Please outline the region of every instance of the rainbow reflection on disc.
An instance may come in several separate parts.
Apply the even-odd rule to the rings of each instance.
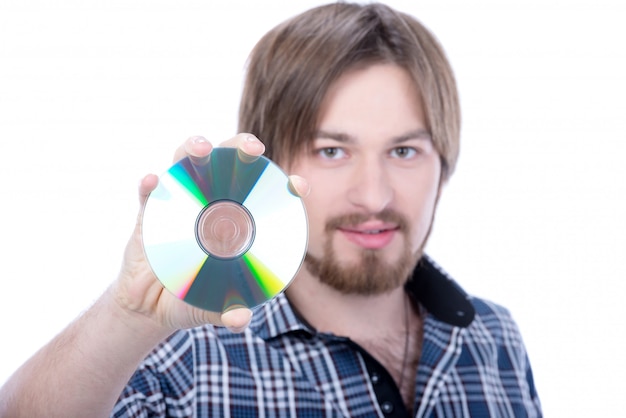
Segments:
[[[265,157],[252,158],[248,156],[240,157],[240,152],[233,148],[215,148],[205,162],[198,163],[187,157],[176,163],[160,176],[158,186],[148,197],[144,210],[142,224],[142,237],[145,255],[154,273],[165,288],[185,302],[208,311],[223,312],[234,307],[255,307],[271,299],[286,288],[298,271],[304,259],[308,236],[307,216],[302,201],[289,190],[287,176],[279,167]]]

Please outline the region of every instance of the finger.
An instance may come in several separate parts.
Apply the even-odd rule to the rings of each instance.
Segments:
[[[236,308],[226,312],[221,315],[221,323],[231,331],[235,333],[239,333],[244,331],[249,325],[252,318],[252,310],[245,308]]]
[[[310,186],[308,182],[303,177],[296,175],[290,175],[289,178],[288,188],[290,192],[296,196],[303,198],[307,197],[310,192]]]
[[[192,136],[182,143],[175,152],[174,155],[173,161],[176,162],[188,156],[198,161],[199,161],[205,158],[211,153],[213,146],[205,137],[199,136]]]
[[[157,187],[159,180],[158,176],[152,174],[148,174],[141,180],[138,188],[140,205],[139,213],[136,220],[136,228],[139,228],[142,222],[145,204],[150,193]]]
[[[145,202],[148,196],[157,186],[159,180],[157,175],[151,174],[147,174],[141,181],[139,187],[139,198],[141,203]]]
[[[240,156],[243,160],[248,156],[253,157],[257,157],[261,155],[265,152],[265,147],[263,143],[257,138],[253,135],[248,133],[240,133],[234,137],[224,142],[219,145],[221,147],[227,147],[236,148],[241,151]]]

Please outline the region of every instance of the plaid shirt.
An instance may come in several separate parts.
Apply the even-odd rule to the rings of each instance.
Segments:
[[[408,415],[393,379],[377,361],[355,343],[346,338],[317,332],[297,317],[285,296],[281,294],[255,310],[251,325],[244,333],[234,334],[223,328],[208,325],[178,332],[155,348],[140,366],[122,393],[112,413],[116,417],[385,417]],[[525,349],[516,325],[506,309],[480,299],[468,297],[431,259],[424,257],[405,289],[426,309],[422,352],[417,371],[414,410],[415,417],[541,417],[541,410]]]

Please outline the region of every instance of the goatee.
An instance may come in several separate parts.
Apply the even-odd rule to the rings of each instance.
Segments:
[[[327,223],[325,228],[326,238],[323,249],[323,255],[319,258],[307,253],[305,259],[305,264],[309,272],[318,277],[320,281],[343,293],[363,295],[374,295],[388,292],[404,284],[415,267],[422,255],[422,250],[430,231],[430,226],[422,244],[416,252],[411,251],[410,239],[411,233],[408,220],[401,214],[392,210],[385,210],[375,215],[355,214],[343,215],[330,219]],[[392,262],[384,260],[379,250],[371,249],[363,249],[359,257],[359,261],[350,265],[341,265],[332,246],[332,235],[339,227],[354,226],[372,219],[379,220],[383,222],[396,224],[398,232],[402,234],[405,244],[402,248],[402,252],[397,259]]]

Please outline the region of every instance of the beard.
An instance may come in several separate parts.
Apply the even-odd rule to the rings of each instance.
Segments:
[[[370,295],[376,295],[388,292],[405,284],[423,253],[423,249],[431,230],[432,224],[432,218],[427,232],[418,250],[413,253],[410,243],[411,232],[408,220],[400,213],[390,210],[384,210],[376,215],[354,214],[343,215],[330,219],[325,226],[325,233],[326,237],[323,248],[323,255],[319,258],[307,252],[305,259],[305,265],[310,273],[318,277],[321,282],[345,294]],[[391,262],[385,260],[380,250],[362,249],[359,255],[359,261],[349,265],[341,265],[332,245],[332,234],[341,226],[353,226],[373,218],[385,222],[395,223],[404,240],[404,244],[398,259]]]

